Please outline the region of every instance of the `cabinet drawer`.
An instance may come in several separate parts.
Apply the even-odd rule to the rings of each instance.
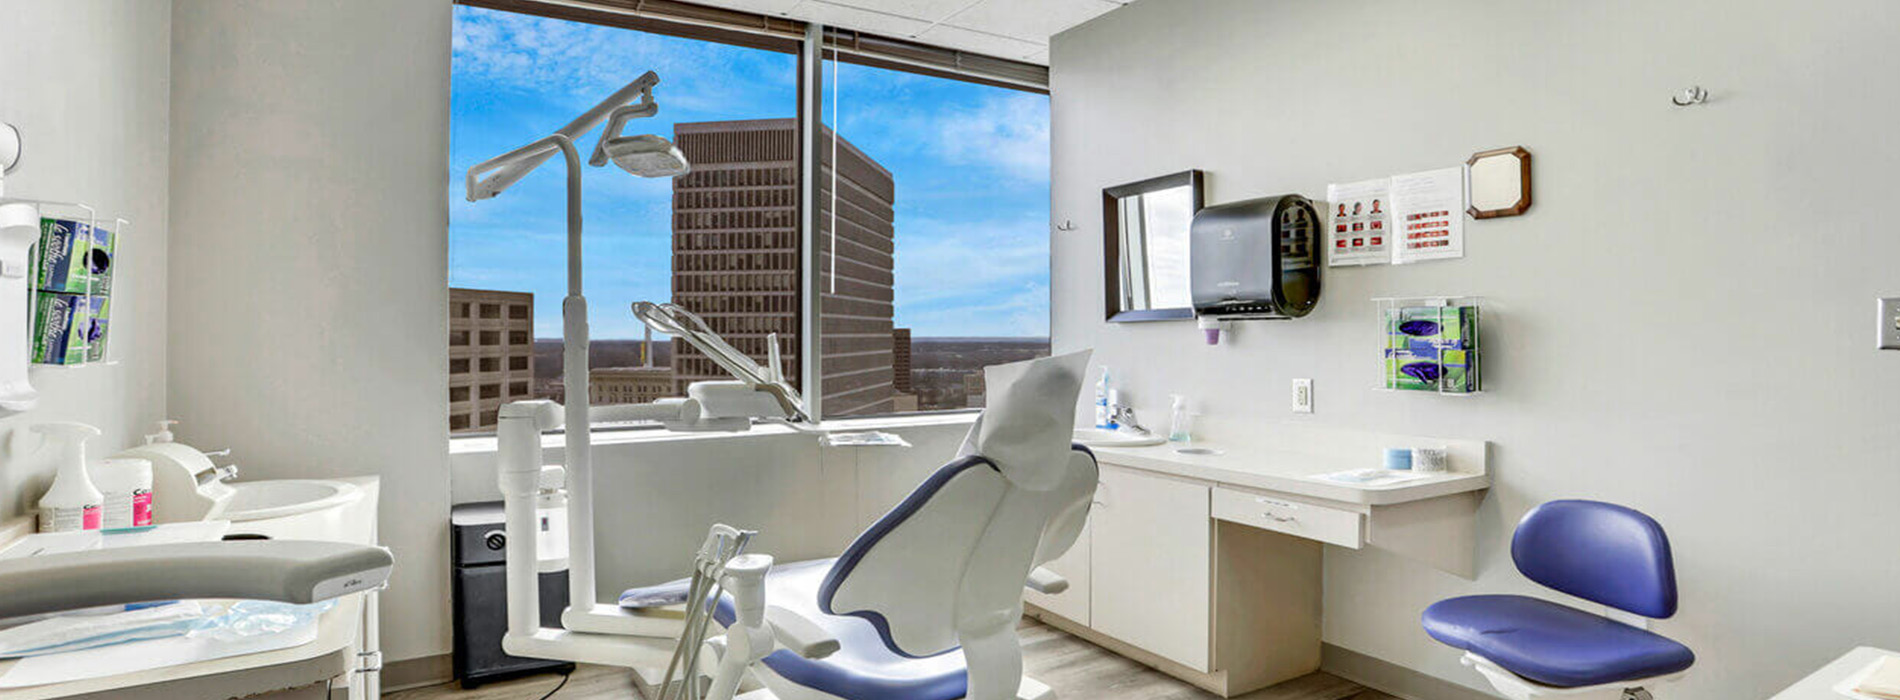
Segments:
[[[1362,516],[1355,512],[1219,487],[1212,489],[1212,514],[1216,519],[1279,532],[1355,549],[1361,548],[1363,541]]]

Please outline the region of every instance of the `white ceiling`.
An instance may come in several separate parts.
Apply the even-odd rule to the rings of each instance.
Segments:
[[[704,4],[808,21],[875,34],[910,39],[939,46],[1046,65],[1048,61],[1048,37],[1135,0],[693,0]]]

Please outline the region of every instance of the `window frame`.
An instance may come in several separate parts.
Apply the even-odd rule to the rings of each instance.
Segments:
[[[791,54],[797,57],[797,141],[794,153],[799,175],[796,213],[799,245],[796,377],[806,413],[823,424],[822,357],[822,294],[819,288],[824,262],[818,254],[821,207],[818,201],[819,158],[809,157],[826,143],[823,135],[824,75],[826,61],[837,61],[1049,96],[1047,67],[814,23],[670,0],[585,0],[576,3],[545,0],[456,0],[453,4]],[[951,408],[835,417],[832,421],[973,414],[981,408]],[[600,432],[665,429],[658,424],[591,427]],[[449,434],[452,439],[494,437],[493,429]]]

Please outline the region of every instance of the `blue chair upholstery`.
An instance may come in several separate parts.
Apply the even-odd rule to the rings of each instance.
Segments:
[[[1426,633],[1440,642],[1476,654],[1525,679],[1548,686],[1570,688],[1626,682],[1671,674],[1687,669],[1694,663],[1694,654],[1682,644],[1643,629],[1551,601],[1516,595],[1477,595],[1444,600],[1429,607],[1421,617]],[[1512,556],[1524,576],[1553,589],[1647,617],[1668,618],[1677,610],[1677,592],[1670,547],[1660,524],[1640,512],[1614,504],[1564,499],[1540,505],[1525,516],[1513,537]]]
[[[1693,665],[1695,655],[1685,646],[1660,635],[1560,604],[1530,597],[1509,595],[1482,595],[1449,599],[1430,606],[1422,617],[1427,634],[1443,643],[1479,655],[1520,676],[1545,685],[1568,688],[1628,681],[1675,673]]]
[[[1618,505],[1584,500],[1560,500],[1544,503],[1531,510],[1521,521],[1513,538],[1512,555],[1519,571],[1530,579],[1555,590],[1650,618],[1667,619],[1677,610],[1677,590],[1670,546],[1661,525],[1643,513]]]

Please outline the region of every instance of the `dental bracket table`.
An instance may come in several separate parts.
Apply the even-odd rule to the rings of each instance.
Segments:
[[[1486,441],[1397,435],[1288,424],[1209,432],[1213,438],[1185,453],[1173,445],[1092,448],[1101,466],[1101,479],[1087,529],[1069,553],[1048,566],[1073,582],[1070,590],[1057,595],[1029,594],[1030,615],[1228,698],[1318,670],[1321,649],[1322,565],[1325,549],[1380,550],[1465,579],[1476,576],[1478,509],[1491,482]],[[1324,479],[1325,475],[1379,466],[1385,448],[1445,448],[1449,470],[1389,484],[1369,485]]]

